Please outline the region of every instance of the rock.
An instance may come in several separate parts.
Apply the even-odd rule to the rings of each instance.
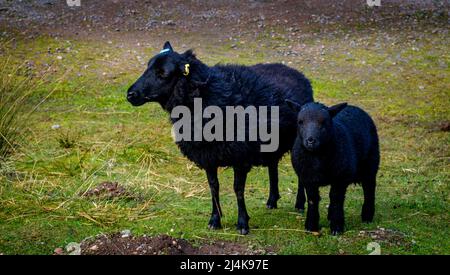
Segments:
[[[71,242],[65,248],[67,253],[68,251],[69,255],[81,255],[81,248],[79,243]]]
[[[177,24],[172,20],[165,20],[167,21],[162,21],[161,24],[164,25],[170,26],[174,26]]]
[[[131,236],[131,231],[129,230],[125,230],[121,231],[121,237],[123,238],[127,238]]]

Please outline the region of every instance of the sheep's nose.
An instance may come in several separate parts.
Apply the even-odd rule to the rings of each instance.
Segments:
[[[312,145],[317,141],[312,137],[308,137],[306,141],[307,141],[308,145]]]
[[[128,99],[132,98],[136,98],[137,96],[137,92],[133,91],[128,91],[127,96]]]

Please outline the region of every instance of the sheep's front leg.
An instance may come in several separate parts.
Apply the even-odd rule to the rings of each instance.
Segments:
[[[296,200],[295,207],[300,213],[303,213],[304,212],[306,199],[305,194],[305,188],[299,178],[298,183],[298,189],[297,196]]]
[[[280,197],[279,193],[278,182],[278,162],[277,162],[270,164],[268,167],[270,186],[269,197],[267,202],[266,205],[268,209],[273,209],[277,208],[277,202]]]
[[[316,232],[320,231],[319,230],[319,205],[320,197],[319,190],[318,186],[312,184],[306,186],[306,190],[308,203],[307,215],[305,225],[305,229],[309,231]]]
[[[217,175],[217,168],[212,168],[214,169],[209,169],[206,171],[209,184],[211,192],[212,200],[212,212],[210,220],[207,226],[211,229],[217,229],[221,228],[221,219],[222,213],[219,200],[219,183]]]
[[[345,222],[344,217],[344,204],[346,189],[346,187],[337,185],[336,184],[331,186],[330,195],[330,205],[328,211],[328,218],[330,221],[330,229],[332,235],[336,235],[344,232],[344,226]]]
[[[238,210],[238,216],[237,229],[240,234],[245,235],[249,233],[249,229],[248,222],[250,218],[247,213],[244,196],[245,186],[247,174],[250,169],[234,168],[234,190],[237,198]]]

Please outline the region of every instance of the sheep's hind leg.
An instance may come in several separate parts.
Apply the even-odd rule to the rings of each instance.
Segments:
[[[364,196],[364,201],[362,209],[361,216],[363,222],[372,222],[373,220],[375,209],[375,198],[376,180],[374,179],[372,180],[363,181],[362,184]]]
[[[266,206],[268,209],[273,209],[277,208],[277,202],[280,197],[279,193],[278,182],[278,162],[274,162],[276,163],[271,164],[268,166],[269,178],[270,184],[269,197],[267,201]]]
[[[215,169],[209,169],[206,171],[209,184],[211,192],[212,200],[212,212],[211,217],[209,221],[208,226],[210,229],[217,229],[221,228],[221,221],[222,211],[220,206],[219,195],[219,183],[217,175],[217,168],[213,168]]]
[[[249,227],[248,222],[250,218],[248,215],[246,208],[244,196],[245,186],[247,174],[250,169],[234,168],[234,190],[237,198],[238,210],[238,216],[237,229],[240,234],[245,235],[249,233]]]

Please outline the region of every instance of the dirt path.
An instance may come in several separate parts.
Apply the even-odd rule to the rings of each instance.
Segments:
[[[273,1],[254,0],[253,1],[157,1],[109,0],[105,1],[81,0],[81,7],[70,7],[62,0],[10,1],[0,0],[0,25],[32,35],[45,33],[69,37],[74,36],[88,38],[104,37],[105,35],[117,37],[125,41],[129,38],[186,35],[212,37],[219,39],[245,35],[254,35],[261,32],[281,30],[293,33],[307,33],[318,29],[327,30],[345,26],[352,27],[366,25],[392,24],[408,17],[419,19],[426,19],[426,23],[434,22],[442,17],[448,17],[449,1],[425,1],[411,0],[407,1],[391,0],[382,0],[381,7],[369,8],[365,1],[348,0],[331,2],[322,0],[316,1],[311,0],[295,1],[291,0]]]

